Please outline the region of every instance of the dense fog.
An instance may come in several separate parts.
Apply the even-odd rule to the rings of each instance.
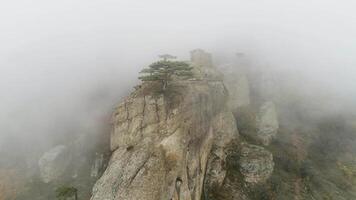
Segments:
[[[330,95],[335,105],[348,105],[351,109],[356,99],[356,56],[356,15],[354,11],[356,3],[352,1],[320,0],[273,0],[269,1],[247,0],[231,1],[189,0],[173,1],[161,0],[143,1],[129,0],[113,1],[109,0],[93,1],[76,0],[51,1],[37,0],[33,1],[16,0],[0,2],[0,92],[0,151],[6,153],[10,146],[12,153],[26,152],[36,149],[43,151],[54,145],[52,138],[60,134],[70,135],[89,130],[108,123],[108,117],[115,105],[123,96],[127,95],[138,82],[137,77],[140,70],[156,59],[159,54],[170,53],[183,60],[189,59],[189,51],[195,48],[201,48],[213,54],[216,62],[222,63],[224,59],[232,59],[236,52],[245,52],[252,64],[271,69],[283,70],[300,75],[307,80],[300,86],[307,90],[314,89]]]

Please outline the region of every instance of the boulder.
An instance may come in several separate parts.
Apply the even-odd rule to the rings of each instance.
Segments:
[[[274,168],[273,155],[262,147],[260,146],[248,144],[245,144],[241,146],[239,162],[241,174],[244,176],[244,181],[248,183],[255,184],[260,183],[266,181],[270,177],[272,173]]]
[[[52,181],[56,180],[61,176],[62,176],[65,171],[69,165],[71,161],[71,154],[68,153],[68,148],[63,145],[59,145],[55,147],[44,153],[42,157],[39,159],[39,163],[40,175],[43,182],[48,183]]]

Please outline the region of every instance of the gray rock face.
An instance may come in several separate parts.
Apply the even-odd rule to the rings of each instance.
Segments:
[[[69,165],[71,161],[71,156],[68,152],[68,148],[66,146],[62,145],[58,145],[47,152],[46,151],[40,159],[38,164],[39,164],[41,178],[43,182],[48,183],[57,179],[64,173],[66,169]]]
[[[170,83],[170,87],[175,89],[165,94],[155,95],[152,91],[154,83],[145,83],[140,86],[117,107],[112,116],[113,129],[111,135],[110,147],[113,153],[105,172],[96,183],[93,189],[91,200],[197,200],[201,199],[210,200],[228,200],[232,199],[249,200],[248,195],[243,189],[246,182],[251,183],[261,182],[267,179],[273,171],[273,165],[272,154],[258,146],[244,146],[241,167],[239,163],[240,141],[235,118],[231,110],[249,103],[249,91],[247,78],[240,78],[241,82],[233,95],[234,100],[230,101],[231,95],[222,81],[224,75],[212,66],[211,55],[201,50],[195,50],[190,53],[195,76],[194,81],[185,81],[175,80]],[[229,105],[232,101],[246,97],[243,101],[233,105]],[[246,180],[242,180],[240,170],[244,176]]]
[[[272,140],[276,135],[279,128],[279,125],[278,118],[275,106],[273,102],[265,102],[260,108],[256,121],[257,127],[257,132],[256,139],[261,143],[266,146],[270,144]]]
[[[137,199],[154,200],[200,199],[202,194],[204,177],[206,172],[208,159],[213,145],[220,149],[215,151],[223,160],[226,156],[222,146],[238,136],[232,113],[228,111],[226,106],[227,94],[224,85],[220,82],[195,81],[193,82],[177,81],[173,87],[180,88],[178,93],[169,98],[162,96],[152,96],[146,92],[150,90],[143,86],[123,101],[117,108],[113,115],[113,130],[111,136],[111,147],[113,154],[106,170],[94,186],[92,200],[133,200]],[[217,166],[216,171],[220,171],[221,166]],[[218,179],[224,175],[216,175]],[[208,169],[214,170],[215,166]]]
[[[234,142],[238,142],[238,131],[236,127],[235,119],[231,112],[227,111],[228,112],[223,112],[216,116],[213,122],[214,132],[216,133],[216,137],[213,144],[212,149],[210,153],[208,162],[207,167],[207,171],[205,176],[204,189],[204,199],[208,200],[211,199],[215,199],[213,193],[217,190],[222,187],[227,177],[227,158],[229,155],[229,150]]]
[[[210,53],[208,53],[201,49],[195,49],[190,52],[191,58],[192,63],[195,65],[200,67],[211,68],[213,67],[212,56]]]
[[[248,106],[250,103],[250,92],[249,83],[247,77],[248,76],[242,75],[236,77],[235,81],[227,81],[227,87],[230,93],[230,100],[229,104],[232,110],[235,110],[243,106]]]
[[[267,180],[271,175],[273,171],[274,166],[273,157],[271,153],[263,148],[264,147],[257,146],[255,145],[245,144],[243,145],[242,145],[239,163],[240,163],[240,171],[241,173],[244,177],[245,182],[246,182],[254,184],[263,182]]]
[[[250,104],[250,88],[245,65],[240,63],[237,63],[233,64],[226,64],[219,67],[222,71],[224,75],[224,82],[229,92],[229,105],[232,111],[238,111],[236,110],[240,107],[247,106]]]
[[[196,50],[191,51],[191,63],[193,67],[193,71],[197,79],[201,80],[203,79],[211,81],[222,81],[223,79],[223,74],[216,69],[213,65],[212,58],[211,54],[206,52],[205,51],[200,49],[196,49]]]

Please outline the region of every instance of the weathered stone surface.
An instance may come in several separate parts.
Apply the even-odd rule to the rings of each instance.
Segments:
[[[255,145],[245,144],[241,146],[239,162],[240,164],[240,171],[241,173],[244,177],[245,182],[252,183],[252,184],[259,183],[266,181],[271,175],[273,171],[274,166],[273,157],[271,153],[262,147]]]
[[[150,133],[153,131],[158,131],[158,127],[160,118],[166,120],[165,111],[165,106],[163,103],[163,96],[156,97],[148,96],[141,97],[133,97],[125,99],[123,103],[120,104],[116,110],[113,115],[113,130],[111,134],[111,150],[114,150],[120,146],[124,146],[129,147],[135,145],[145,138],[151,138],[152,135],[146,135],[146,133]]]
[[[213,145],[220,150],[216,151],[224,161],[226,155],[224,145],[232,140],[232,138],[237,138],[238,134],[232,113],[226,109],[227,92],[222,82],[216,81],[211,82],[203,81],[177,81],[171,86],[180,90],[169,98],[162,96],[153,96],[147,92],[147,88],[142,87],[127,98],[117,108],[113,116],[113,130],[111,136],[111,148],[114,152],[107,168],[103,175],[97,182],[93,190],[92,200],[132,200],[137,199],[154,200],[179,199],[200,199],[203,189],[203,183],[209,156]]]
[[[58,145],[47,152],[45,152],[39,161],[39,166],[41,178],[43,182],[48,183],[55,180],[61,176],[69,165],[71,161],[71,154],[68,153],[68,149],[66,146],[62,145]]]
[[[257,126],[257,130],[256,139],[265,146],[270,144],[272,140],[276,135],[279,128],[279,125],[277,113],[275,106],[273,102],[265,102],[260,108],[256,121]]]
[[[213,195],[215,190],[219,189],[222,186],[227,174],[227,162],[226,160],[229,153],[229,149],[234,141],[238,141],[239,137],[237,128],[236,127],[235,119],[233,115],[230,111],[225,111],[227,112],[222,112],[214,118],[213,123],[213,128],[216,135],[212,149],[209,156],[207,172],[206,171],[204,186],[204,195],[205,199],[214,199]]]
[[[241,147],[235,118],[231,110],[243,105],[249,104],[249,93],[247,79],[241,78],[242,82],[238,88],[230,95],[222,80],[223,76],[213,67],[210,55],[200,50],[192,51],[192,63],[197,77],[192,81],[182,81],[176,80],[170,83],[170,87],[175,89],[170,94],[154,96],[151,91],[149,83],[142,85],[118,106],[112,117],[113,129],[111,135],[111,148],[113,154],[106,170],[94,186],[91,200],[192,200],[204,199],[209,200],[231,200],[235,199],[248,200],[250,195],[243,189],[247,183],[259,183],[265,181],[271,174],[273,170],[273,159],[271,154],[262,147],[251,145],[245,145]],[[229,105],[232,101],[247,97],[241,102]],[[263,115],[261,119],[262,124],[269,124]],[[229,102],[229,97],[234,99]],[[266,116],[270,116],[269,111]]]

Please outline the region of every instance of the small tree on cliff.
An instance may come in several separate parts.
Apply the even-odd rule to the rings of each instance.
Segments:
[[[185,80],[193,77],[192,68],[187,63],[180,61],[169,61],[166,59],[151,64],[148,68],[143,69],[140,73],[144,74],[145,75],[139,77],[140,80],[145,81],[158,81],[162,83],[162,90],[165,91],[167,87],[169,82],[171,81],[173,76],[177,77],[181,79],[185,79]]]

